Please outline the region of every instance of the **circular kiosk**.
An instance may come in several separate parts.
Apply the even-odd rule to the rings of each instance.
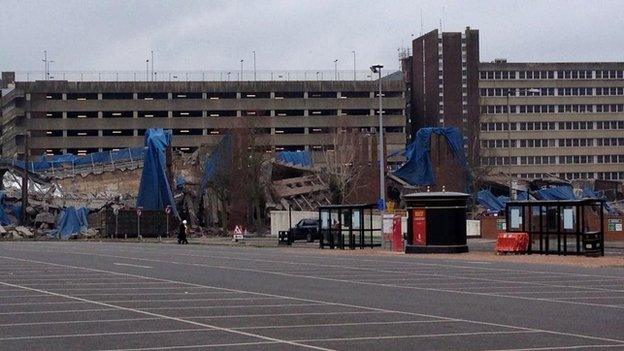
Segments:
[[[455,192],[424,192],[414,193],[403,196],[408,213],[408,223],[407,242],[404,253],[459,253],[468,252],[466,228],[466,213],[468,194]]]

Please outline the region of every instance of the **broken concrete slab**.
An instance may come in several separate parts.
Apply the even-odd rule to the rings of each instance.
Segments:
[[[56,221],[56,216],[49,212],[41,212],[36,215],[35,219],[35,223],[39,223],[54,224]]]
[[[15,230],[20,236],[30,238],[35,236],[33,232],[28,229],[27,227],[21,226],[17,226],[15,229]]]

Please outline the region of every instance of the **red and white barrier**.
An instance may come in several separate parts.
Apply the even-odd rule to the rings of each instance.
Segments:
[[[505,253],[511,253],[524,254],[528,250],[529,238],[528,233],[514,233],[502,232],[498,234],[495,250],[498,254]]]

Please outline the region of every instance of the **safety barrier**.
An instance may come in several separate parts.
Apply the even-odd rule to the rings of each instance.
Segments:
[[[512,253],[517,254],[522,254],[526,253],[528,248],[529,238],[528,233],[512,233],[502,232],[498,234],[495,250],[498,254]]]

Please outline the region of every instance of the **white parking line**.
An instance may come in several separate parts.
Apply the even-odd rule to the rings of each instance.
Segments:
[[[98,350],[101,351],[139,351],[162,350],[172,350],[193,349],[193,348],[197,349],[216,348],[214,347],[221,348],[243,346],[251,346],[264,345],[277,344],[280,342],[266,341],[260,342],[233,343],[210,344],[192,345],[166,346],[168,347],[159,347],[135,348],[127,349],[129,348],[120,349],[116,349]]]
[[[570,350],[579,349],[602,348],[608,348],[617,347],[621,349],[622,345],[606,344],[594,344],[592,345],[581,345],[563,346],[559,347],[551,346],[547,347],[527,348],[502,349],[497,349],[483,350],[486,351],[535,351],[558,350]]]
[[[114,265],[121,266],[125,266],[141,268],[151,269],[154,267],[148,266],[138,265],[123,263],[113,263]]]
[[[85,320],[58,321],[38,322],[9,323],[4,324],[0,324],[0,327],[11,327],[24,326],[47,325],[74,324],[82,324],[91,323],[95,324],[100,323],[118,322],[137,321],[162,320],[162,318],[151,317],[153,318],[133,318],[111,319]]]
[[[231,329],[244,330],[267,329],[288,329],[303,328],[316,327],[314,328],[323,327],[333,327],[350,326],[383,325],[415,324],[438,323],[459,323],[455,321],[441,320],[417,320],[415,321],[397,321],[375,322],[363,322],[341,323],[308,324],[292,325],[280,325],[262,326],[240,327],[233,328]]]
[[[485,292],[470,291],[436,288],[425,288],[392,284],[388,283],[360,282],[346,279],[326,278],[311,275],[295,274],[291,274],[247,268],[236,268],[229,266],[192,263],[178,263],[180,264],[199,267],[205,267],[221,269],[269,274],[274,275],[294,277],[323,280],[356,284],[360,284],[398,288],[461,294],[507,298],[536,301],[591,306],[621,309],[621,306],[595,304],[580,302],[560,300],[554,300],[532,297],[497,294]],[[143,261],[167,263],[171,264],[173,262],[163,260],[121,256],[91,253],[75,253],[79,255],[93,255],[116,258],[133,259]],[[575,286],[557,285],[552,285],[539,283],[527,284],[541,287],[562,288],[576,288]],[[618,292],[624,292],[624,290],[618,290],[584,287],[584,289],[603,292],[605,291]],[[482,279],[483,281],[508,283],[509,281],[497,279]],[[447,277],[455,279],[455,275]]]
[[[252,337],[274,342],[277,342],[300,347],[311,349],[329,351],[335,351],[328,348],[318,347],[301,343],[275,338],[265,336],[231,329],[193,321],[186,319],[163,315],[147,311],[131,308],[109,304],[62,294],[55,293],[43,290],[21,286],[15,284],[0,282],[0,284],[17,288],[21,288],[25,290],[35,291],[41,293],[46,293],[54,296],[65,297],[67,298],[85,302],[89,302],[97,305],[109,307],[108,309],[115,309],[129,311],[152,316],[176,321],[226,332]]]
[[[36,314],[43,314],[64,313],[87,312],[91,312],[108,311],[115,310],[112,308],[104,308],[100,309],[83,309],[63,310],[41,311],[14,312],[0,312],[0,315],[15,315]],[[4,284],[6,283],[0,282],[0,284]]]
[[[453,337],[462,336],[490,335],[509,334],[517,334],[540,333],[539,331],[521,330],[515,330],[513,331],[500,331],[478,332],[441,333],[425,334],[398,335],[382,336],[358,337],[330,338],[321,338],[303,339],[295,340],[298,342],[335,342],[372,340],[395,339],[429,338]]]
[[[94,333],[63,334],[41,335],[30,336],[8,337],[0,337],[0,341],[21,340],[49,339],[62,338],[87,337],[101,336],[124,335],[131,335],[154,334],[198,332],[212,332],[219,331],[214,329],[208,328],[198,328],[194,329],[177,329],[165,330],[143,331],[132,331],[116,332]]]
[[[271,317],[303,316],[322,315],[348,315],[371,314],[391,314],[397,312],[371,311],[346,311],[342,312],[313,312],[291,313],[282,313],[260,314],[249,314],[227,315],[213,316],[215,315],[207,316],[198,316],[184,317],[190,319],[216,319],[239,318]]]
[[[510,328],[521,331],[532,332],[538,332],[550,334],[581,338],[591,340],[597,340],[620,343],[624,346],[624,340],[600,337],[574,333],[561,332],[542,329],[517,326],[464,319],[445,317],[432,315],[370,307],[341,303],[335,303],[311,299],[295,298],[288,296],[253,292],[236,289],[221,288],[186,282],[182,282],[166,279],[119,272],[109,271],[99,269],[61,264],[6,256],[0,256],[0,258],[23,262],[37,263],[45,265],[51,265],[95,272],[103,272],[117,275],[151,279],[157,281],[176,283],[181,283],[188,286],[221,289],[225,291],[248,293],[263,296],[270,296],[293,300],[324,304],[332,306],[340,306],[354,308],[364,309],[372,311],[380,311],[414,316],[435,318],[458,321],[474,324]],[[154,316],[168,318],[186,322],[195,323],[186,319],[162,315],[130,308],[106,304],[95,301],[91,301],[96,304],[107,306],[116,307],[120,309],[142,313]],[[29,290],[61,296],[79,300],[90,301],[72,296],[59,294],[26,287],[14,286]],[[272,338],[257,336],[266,339],[274,339]],[[301,344],[305,347],[310,347],[310,345]],[[225,328],[221,328],[225,330],[232,330]],[[160,262],[171,263],[167,261]],[[240,330],[239,333],[245,333]],[[8,284],[0,282],[0,284]],[[206,324],[198,324],[206,326]]]

